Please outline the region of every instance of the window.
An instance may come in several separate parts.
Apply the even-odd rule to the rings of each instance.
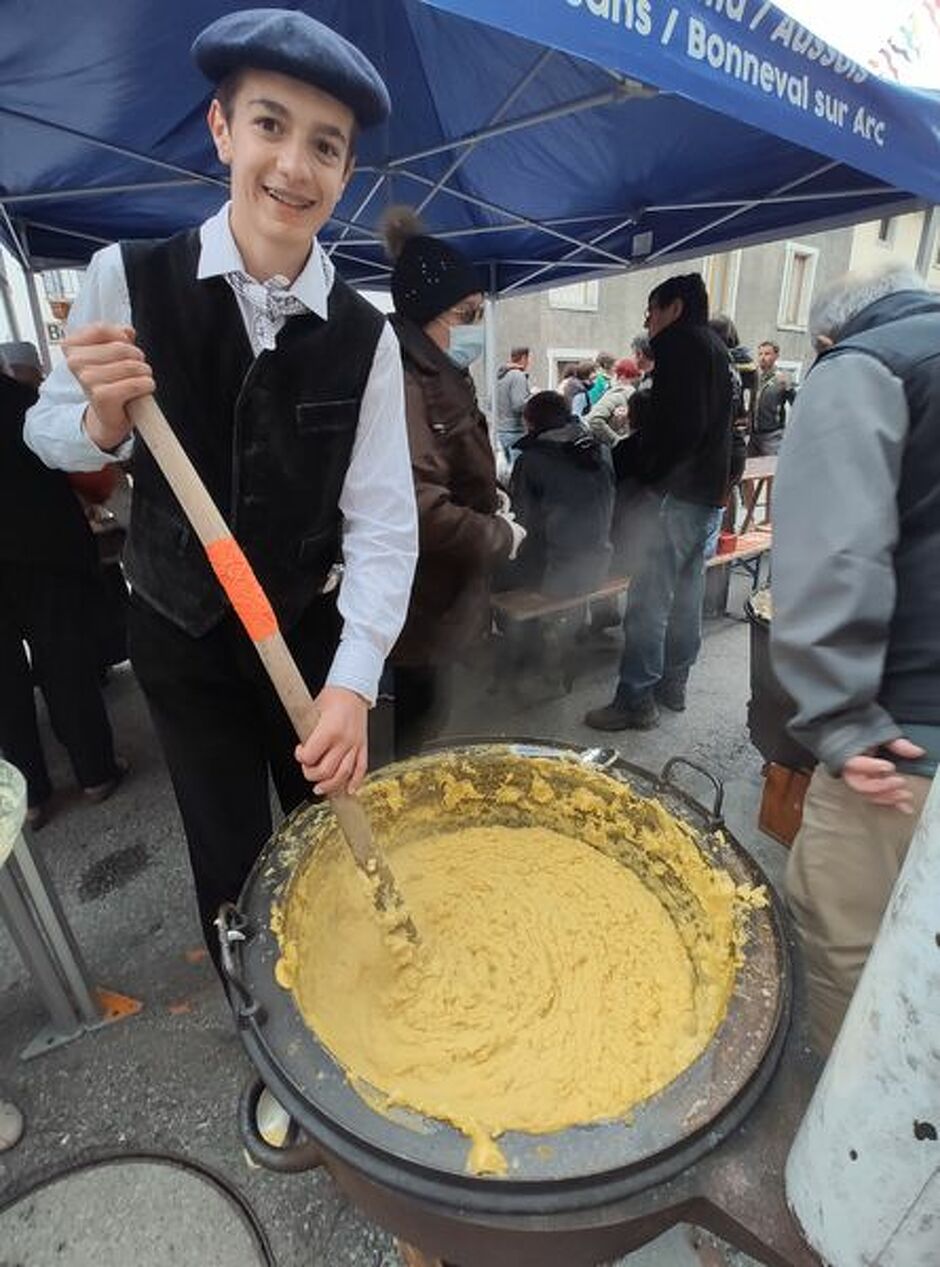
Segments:
[[[80,286],[81,275],[78,271],[69,269],[60,269],[58,270],[46,270],[42,275],[45,293],[48,299],[73,300],[77,294]]]
[[[895,217],[884,217],[878,221],[877,232],[877,240],[880,245],[887,247],[892,246],[894,242],[896,219]]]
[[[776,365],[777,370],[787,375],[794,386],[799,386],[802,378],[803,362],[794,360],[786,360],[781,358],[777,360]]]
[[[599,293],[598,282],[596,279],[572,283],[567,285],[549,288],[549,304],[550,308],[580,311],[597,311],[599,304]]]
[[[712,315],[723,314],[733,318],[735,309],[741,260],[741,250],[737,250],[707,257],[703,263],[703,276],[709,297],[709,308]]]
[[[778,327],[783,329],[806,330],[819,253],[817,249],[788,241],[786,248],[783,276],[778,313]]]
[[[584,361],[594,361],[595,349],[589,349],[565,347],[548,349],[547,353],[548,369],[548,380],[546,384],[546,389],[553,390],[559,386],[565,370]]]

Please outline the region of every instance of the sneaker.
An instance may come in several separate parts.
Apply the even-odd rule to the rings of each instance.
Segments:
[[[112,778],[103,783],[89,787],[83,789],[85,799],[94,804],[98,804],[110,798],[128,773],[130,768],[129,763],[122,757],[115,757],[115,773]]]
[[[603,731],[618,731],[627,729],[648,730],[656,727],[659,722],[659,714],[653,697],[647,697],[631,703],[621,703],[616,699],[610,704],[590,711],[585,715],[584,722],[589,727]]]
[[[657,702],[673,712],[683,712],[686,708],[686,690],[685,683],[677,680],[662,679],[654,688],[654,695]]]

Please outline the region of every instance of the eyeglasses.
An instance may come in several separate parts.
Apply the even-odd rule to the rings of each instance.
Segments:
[[[484,318],[484,306],[467,304],[453,307],[448,311],[457,318],[457,324],[466,325],[475,325],[481,323]]]

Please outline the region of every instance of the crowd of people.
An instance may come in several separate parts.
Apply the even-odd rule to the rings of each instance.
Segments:
[[[410,209],[391,208],[383,221],[395,311],[388,322],[341,280],[316,240],[351,176],[357,134],[387,117],[389,97],[375,69],[334,33],[303,14],[253,11],[220,17],[195,40],[194,59],[215,86],[208,122],[217,155],[231,173],[231,201],[201,226],[162,243],[110,245],[94,257],[70,318],[64,358],[39,389],[35,355],[0,361],[5,477],[48,500],[51,543],[29,561],[0,545],[0,746],[27,774],[32,825],[40,826],[51,790],[37,738],[30,673],[44,689],[52,722],[87,796],[111,795],[122,775],[81,622],[63,615],[93,572],[86,524],[61,471],[128,464],[134,484],[126,553],[129,652],[169,768],[183,823],[208,947],[217,954],[212,923],[221,902],[235,899],[271,829],[269,775],[286,813],[309,795],[357,789],[367,769],[366,719],[383,679],[394,695],[395,755],[409,756],[445,725],[453,666],[490,631],[492,587],[521,587],[585,601],[611,574],[630,572],[619,673],[609,701],[587,712],[585,723],[603,732],[656,726],[661,706],[681,713],[701,641],[705,560],[732,508],[746,453],[775,456],[785,431],[796,430],[777,490],[779,614],[773,625],[783,679],[798,705],[798,733],[822,763],[811,794],[807,832],[793,857],[794,900],[824,951],[817,971],[842,998],[852,973],[825,960],[838,939],[853,941],[852,972],[873,919],[836,934],[821,913],[841,901],[823,893],[811,868],[831,869],[832,834],[846,807],[919,804],[938,749],[936,587],[936,369],[937,302],[909,281],[833,310],[814,334],[823,362],[797,397],[769,339],[751,356],[728,317],[711,316],[700,274],[676,274],[651,289],[642,333],[621,357],[603,353],[569,368],[555,390],[530,390],[528,348],[514,347],[496,382],[495,446],[469,370],[483,350],[484,283],[472,261],[450,242],[430,235]],[[322,715],[316,730],[299,746],[249,642],[155,461],[132,433],[127,404],[154,391],[259,576]],[[867,461],[848,464],[860,487],[835,505],[823,449],[857,435],[855,409],[865,416]],[[852,515],[869,498],[869,472],[884,506],[876,541]],[[804,563],[840,557],[852,575],[827,595],[827,574]],[[867,909],[874,913],[903,848],[891,852]]]

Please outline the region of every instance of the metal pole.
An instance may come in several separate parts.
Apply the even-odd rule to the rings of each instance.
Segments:
[[[920,275],[926,279],[935,260],[938,230],[940,226],[940,208],[935,205],[924,210],[924,218],[915,266]]]
[[[497,359],[498,344],[497,339],[497,268],[495,263],[490,263],[488,292],[485,298],[485,376],[488,407],[488,420],[490,439],[494,452],[498,454],[496,403],[497,377],[498,368]]]
[[[30,269],[25,271],[25,277],[30,310],[35,330],[37,342],[45,374],[50,374],[52,364],[44,316],[43,316],[35,273]]]
[[[41,930],[55,959],[60,973],[69,989],[81,1019],[85,1024],[93,1026],[102,1020],[101,1010],[93,994],[82,955],[39,855],[31,852],[22,833],[14,845],[13,857],[9,863],[21,890],[32,905],[37,925]]]
[[[29,242],[26,226],[22,221],[17,224],[19,243],[24,257],[24,272],[28,298],[39,350],[45,374],[51,373],[52,362],[44,317],[35,274],[32,269]]]
[[[12,341],[20,341],[22,337],[16,312],[12,299],[11,287],[5,265],[4,252],[0,249],[0,296],[2,296],[3,307]]]
[[[0,867],[0,913],[24,962],[30,971],[57,1035],[63,1038],[74,1036],[81,1031],[81,1023],[71,999],[64,986],[55,960],[27,905],[9,865]]]

